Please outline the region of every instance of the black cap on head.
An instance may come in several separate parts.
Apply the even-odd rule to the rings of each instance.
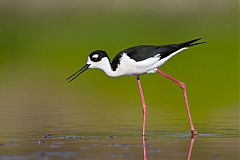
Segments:
[[[102,50],[97,50],[95,51],[91,53],[90,52],[89,58],[90,56],[91,61],[96,62],[101,61],[102,58],[107,57],[108,59],[108,56],[106,52]]]
[[[81,74],[88,69],[89,69],[90,66],[95,64],[96,63],[91,63],[94,62],[98,62],[102,60],[102,58],[107,57],[109,61],[110,61],[106,52],[102,50],[97,50],[91,53],[90,53],[89,57],[91,61],[93,61],[89,63],[91,64],[87,64],[80,69],[72,75],[66,79],[68,80],[66,81],[70,82],[76,78]]]

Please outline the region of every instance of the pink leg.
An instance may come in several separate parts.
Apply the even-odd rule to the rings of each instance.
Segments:
[[[190,160],[191,158],[192,150],[194,142],[197,137],[197,135],[193,135],[191,140],[188,154],[187,160]]]
[[[141,84],[139,76],[138,75],[137,80],[138,86],[141,98],[142,103],[143,115],[143,128],[142,135],[145,136],[146,122],[146,118],[147,108],[145,102],[143,93]]]
[[[191,116],[189,107],[188,102],[186,90],[186,87],[184,83],[176,79],[165,73],[159,69],[156,71],[162,75],[166,77],[179,85],[180,85],[181,89],[182,88],[184,96],[186,107],[189,120],[190,124],[191,131],[193,135],[197,135],[198,134],[196,130],[195,131]]]

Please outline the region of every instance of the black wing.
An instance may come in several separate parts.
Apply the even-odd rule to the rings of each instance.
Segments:
[[[195,42],[201,39],[202,38],[198,38],[190,41],[178,44],[173,44],[160,46],[146,45],[142,45],[129,48],[122,51],[114,57],[114,58],[111,65],[112,65],[112,69],[115,71],[120,62],[120,59],[123,53],[125,53],[132,59],[133,59],[138,62],[138,61],[142,61],[151,57],[153,57],[158,54],[160,54],[161,58],[162,59],[168,56],[173,53],[182,48],[191,46],[203,43],[205,43],[206,42],[197,43],[193,43]]]

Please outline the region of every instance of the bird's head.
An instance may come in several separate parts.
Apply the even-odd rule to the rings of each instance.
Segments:
[[[103,69],[101,68],[105,66],[103,65],[106,65],[109,61],[109,60],[108,56],[106,52],[101,50],[98,50],[91,52],[88,57],[87,60],[87,64],[80,69],[72,75],[66,79],[68,80],[66,81],[70,82],[76,78],[82,73],[88,69],[91,68],[96,68]]]
[[[100,68],[100,70],[102,66],[108,61],[109,61],[109,60],[108,56],[106,52],[101,50],[97,50],[93,52],[88,56],[87,65],[89,65],[88,69],[89,68]]]

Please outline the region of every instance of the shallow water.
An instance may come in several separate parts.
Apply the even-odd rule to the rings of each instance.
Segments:
[[[93,160],[102,159],[106,160],[111,159],[149,159],[190,159],[233,160],[239,159],[239,138],[237,105],[224,107],[219,107],[216,111],[214,106],[208,108],[203,111],[200,105],[192,105],[191,109],[194,122],[199,135],[195,139],[191,139],[188,122],[183,100],[175,101],[174,105],[169,106],[165,104],[160,100],[157,104],[148,103],[147,124],[147,134],[144,140],[141,135],[142,123],[142,115],[140,99],[132,96],[132,101],[119,101],[115,104],[114,96],[106,102],[105,95],[97,95],[90,93],[83,87],[83,90],[75,90],[76,83],[66,86],[55,84],[60,87],[50,86],[47,82],[44,87],[22,81],[20,86],[16,85],[15,80],[11,80],[6,83],[12,84],[6,86],[1,90],[0,103],[1,107],[0,118],[0,160],[22,160],[35,159],[52,160],[70,159]],[[179,91],[179,97],[183,95]],[[48,90],[48,88],[55,89],[57,90]]]
[[[111,159],[142,159],[146,160],[157,159],[181,159],[185,160],[190,159],[194,160],[201,159],[221,160],[226,159],[230,160],[235,160],[239,159],[239,143],[240,141],[237,128],[233,129],[236,125],[236,118],[231,115],[225,115],[225,117],[220,117],[216,116],[213,122],[209,123],[199,123],[195,120],[199,135],[192,138],[188,129],[188,124],[187,119],[178,117],[178,113],[173,113],[160,108],[149,108],[147,127],[147,136],[142,139],[141,132],[141,125],[142,117],[141,108],[134,107],[136,110],[130,108],[127,110],[118,110],[116,106],[115,110],[111,110],[111,115],[106,112],[104,106],[99,110],[92,106],[91,108],[83,109],[77,112],[72,108],[65,110],[60,107],[56,110],[56,106],[52,108],[51,106],[34,107],[34,105],[28,106],[29,101],[26,105],[10,106],[4,108],[1,113],[0,160],[17,160],[40,159],[47,160],[70,159],[93,160],[102,159],[106,160]],[[136,113],[133,113],[137,110],[140,110]],[[88,115],[84,115],[87,111]]]
[[[146,160],[149,159],[193,159],[191,160],[200,159],[212,159],[216,160],[229,159],[235,160],[239,159],[238,151],[239,139],[237,138],[218,138],[211,134],[205,135],[200,135],[197,137],[191,139],[189,135],[184,134],[169,138],[162,138],[156,135],[143,138],[140,136],[121,136],[111,135],[107,136],[102,134],[99,137],[97,134],[93,136],[89,135],[81,136],[69,135],[45,135],[41,137],[23,141],[17,141],[13,140],[7,143],[1,144],[0,159],[8,160],[23,159],[81,159],[85,160],[92,159],[142,159]]]

